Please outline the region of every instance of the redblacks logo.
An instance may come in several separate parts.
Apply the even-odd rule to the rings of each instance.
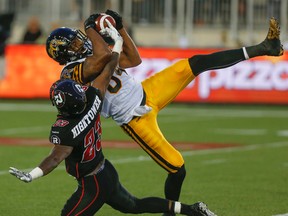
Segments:
[[[58,120],[52,125],[55,127],[64,127],[69,124],[69,121],[63,120]]]

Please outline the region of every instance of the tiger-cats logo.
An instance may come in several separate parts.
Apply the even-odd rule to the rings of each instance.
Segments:
[[[59,50],[59,46],[66,46],[67,44],[67,42],[65,41],[60,40],[56,39],[52,39],[54,40],[51,40],[48,51],[50,55],[54,58],[56,58],[58,55],[57,54]]]

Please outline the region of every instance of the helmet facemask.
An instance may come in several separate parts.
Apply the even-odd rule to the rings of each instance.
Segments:
[[[71,61],[74,61],[83,58],[87,57],[87,56],[92,54],[92,45],[90,41],[84,33],[80,30],[76,30],[77,33],[75,38],[69,43],[67,51],[69,54]]]

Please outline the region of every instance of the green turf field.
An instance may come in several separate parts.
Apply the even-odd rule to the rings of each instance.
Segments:
[[[191,149],[181,149],[186,163],[187,175],[183,187],[181,201],[191,204],[199,200],[206,202],[210,208],[219,216],[270,216],[275,215],[288,216],[288,107],[282,106],[246,106],[202,105],[177,105],[173,104],[159,113],[159,124],[167,138],[170,142],[193,143],[215,146],[231,144],[235,147],[197,150]],[[66,174],[63,164],[47,176],[28,184],[21,182],[7,172],[10,165],[27,171],[36,166],[50,152],[50,147],[28,146],[12,146],[2,141],[0,147],[0,182],[1,188],[0,215],[7,216],[21,215],[26,216],[53,216],[59,215],[63,205],[76,188],[76,181]],[[114,164],[118,171],[123,185],[131,192],[138,197],[153,196],[163,196],[163,189],[166,173],[151,160],[140,148],[130,149],[104,148],[104,153]],[[51,124],[55,120],[56,109],[47,101],[21,101],[1,100],[0,105],[0,137],[25,138],[48,138]],[[102,140],[130,140],[113,121],[102,119],[103,131]],[[124,215],[105,205],[97,214],[101,216],[113,216]]]

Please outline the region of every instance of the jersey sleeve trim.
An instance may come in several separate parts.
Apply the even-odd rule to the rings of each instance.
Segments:
[[[85,84],[83,82],[83,63],[76,65],[73,70],[73,74],[72,79],[81,84]]]

